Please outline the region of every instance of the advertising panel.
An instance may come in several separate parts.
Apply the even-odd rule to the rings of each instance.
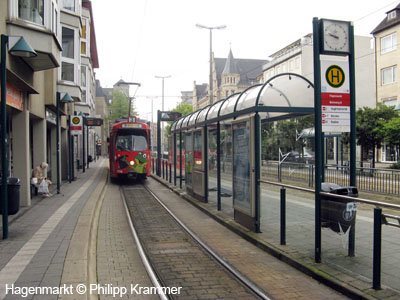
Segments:
[[[233,124],[232,130],[233,132],[233,202],[234,208],[248,215],[252,215],[251,197],[250,158],[251,151],[250,140],[250,119],[239,123]]]

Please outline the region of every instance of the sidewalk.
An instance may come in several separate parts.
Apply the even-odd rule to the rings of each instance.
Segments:
[[[54,193],[52,197],[47,198],[35,197],[30,207],[24,208],[15,216],[9,219],[9,239],[0,241],[0,299],[22,299],[20,295],[12,294],[5,295],[5,287],[12,284],[16,287],[56,287],[60,285],[64,264],[71,240],[83,207],[92,194],[106,183],[107,159],[101,159],[95,163],[92,163],[85,173],[80,172],[76,174],[78,178],[71,183],[63,183],[60,194]],[[58,295],[31,295],[23,299],[57,299]]]
[[[228,203],[223,202],[223,211],[217,211],[215,204],[211,201],[207,204],[198,201],[189,196],[182,190],[153,175],[153,178],[168,186],[179,195],[214,219],[253,244],[283,261],[331,287],[332,287],[350,297],[360,299],[386,299],[384,300],[400,299],[400,294],[394,290],[384,286],[382,290],[376,291],[372,289],[372,283],[366,278],[355,273],[349,273],[339,264],[334,266],[325,262],[318,264],[312,260],[312,254],[309,250],[313,246],[312,214],[309,221],[310,232],[305,232],[300,229],[305,226],[303,219],[299,220],[292,217],[293,222],[293,226],[299,228],[296,232],[297,236],[288,235],[289,246],[279,246],[279,210],[275,211],[269,207],[268,215],[271,220],[267,227],[264,227],[262,234],[256,234],[251,232],[233,221],[232,202]],[[365,245],[357,244],[357,262],[363,259],[364,255],[359,255],[360,252],[366,252]],[[353,268],[357,265],[350,259],[345,257],[341,263],[346,263]],[[359,225],[357,234],[365,234]],[[292,214],[299,213],[299,209],[295,210],[291,209]],[[370,267],[365,263],[361,266],[365,269]],[[301,242],[303,247],[297,248]],[[296,246],[294,247],[294,239],[296,239]],[[391,257],[396,260],[396,256],[392,255]],[[308,203],[301,203],[304,207]],[[336,257],[336,262],[341,257]],[[371,263],[372,259],[367,262]]]

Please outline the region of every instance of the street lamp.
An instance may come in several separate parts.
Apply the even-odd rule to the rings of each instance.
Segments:
[[[225,29],[227,25],[223,25],[211,27],[199,24],[196,24],[196,27],[203,29],[208,29],[210,32],[210,63],[209,61],[210,66],[209,85],[210,87],[209,104],[212,104],[213,102],[213,89],[212,70],[212,30],[217,29]]]
[[[129,88],[129,85],[135,85],[139,87],[142,85],[140,83],[130,82],[126,82],[122,81],[115,84],[118,86],[124,85],[128,85],[128,90]],[[129,90],[128,91],[128,95],[126,95],[124,90],[122,90],[126,97],[127,96],[129,101],[129,105],[128,118],[131,114],[131,97],[129,97]]]
[[[158,145],[157,150],[157,156],[158,162],[160,165],[161,153],[163,154],[164,152],[164,124],[162,124],[161,129],[162,135],[162,137],[161,138],[160,130],[158,130],[157,135],[157,141]],[[171,75],[163,76],[157,76],[156,74],[155,78],[162,79],[162,111],[164,111],[164,79],[169,78],[171,78]],[[157,124],[159,129],[161,124]],[[160,144],[161,141],[161,147],[159,146]]]
[[[60,130],[60,115],[59,106],[60,102],[65,103],[70,103],[74,102],[74,101],[68,93],[64,93],[66,94],[60,100],[61,96],[60,92],[57,92],[56,95],[56,150],[57,154],[56,158],[57,170],[57,194],[61,193],[60,192],[60,136],[59,138]]]
[[[34,57],[38,55],[31,46],[27,43],[23,37],[14,37],[1,34],[1,66],[0,70],[1,84],[1,113],[0,117],[1,129],[1,144],[2,178],[2,189],[1,196],[3,200],[3,213],[2,217],[3,229],[3,239],[8,239],[8,168],[6,151],[7,153],[7,139],[6,135],[7,133],[6,126],[7,122],[6,107],[6,46],[9,45],[9,53],[14,56],[27,57]]]

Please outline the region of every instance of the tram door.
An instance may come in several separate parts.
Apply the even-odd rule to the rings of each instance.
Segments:
[[[253,230],[255,225],[255,173],[254,140],[253,136],[254,128],[254,117],[235,121],[232,125],[232,161],[233,165],[232,172],[233,201],[234,213],[234,217],[237,222],[250,229]]]

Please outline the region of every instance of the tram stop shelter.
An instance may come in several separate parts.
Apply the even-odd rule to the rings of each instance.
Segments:
[[[232,178],[232,196],[235,221],[255,232],[260,232],[260,188],[261,166],[261,123],[281,120],[314,114],[314,86],[308,79],[298,74],[290,73],[283,73],[270,78],[265,84],[256,84],[239,93],[233,94],[226,98],[178,119],[171,125],[171,134],[173,134],[173,146],[174,184],[179,177],[181,188],[183,177],[183,164],[184,166],[186,192],[201,201],[208,202],[209,189],[208,184],[210,151],[208,134],[210,128],[216,131],[216,154],[215,160],[217,177],[217,198],[218,210],[221,210],[221,197],[222,193],[221,178],[221,128],[229,128],[231,132],[231,141],[230,145]],[[177,176],[177,164],[179,164],[179,176]]]

